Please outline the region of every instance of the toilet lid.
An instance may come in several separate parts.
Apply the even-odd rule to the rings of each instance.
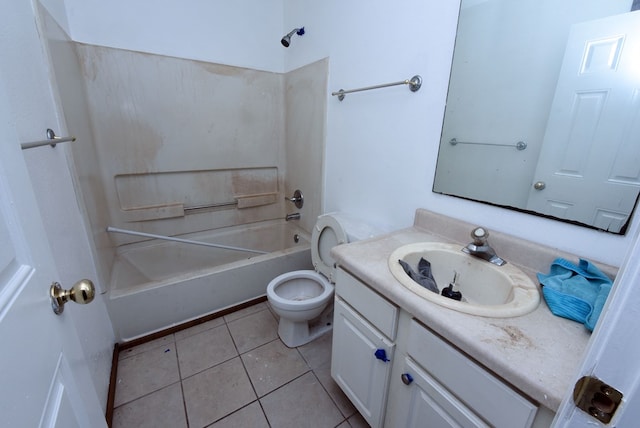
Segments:
[[[312,235],[311,256],[314,269],[328,278],[331,283],[335,283],[336,271],[336,262],[330,254],[331,249],[336,246],[349,242],[345,231],[341,225],[335,218],[330,215],[325,215],[319,217],[314,227]]]

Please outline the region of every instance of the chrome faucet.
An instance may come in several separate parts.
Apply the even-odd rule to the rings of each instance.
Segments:
[[[285,218],[286,221],[293,220],[299,220],[301,216],[301,214],[299,213],[290,213],[292,214],[287,214]]]
[[[471,233],[471,237],[473,238],[473,242],[462,248],[462,251],[473,256],[483,259],[499,266],[506,264],[506,261],[496,255],[495,249],[488,245],[487,239],[489,235],[488,231],[482,227],[476,227]]]

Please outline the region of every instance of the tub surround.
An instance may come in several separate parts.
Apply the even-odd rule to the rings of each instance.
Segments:
[[[400,284],[391,274],[387,262],[389,256],[397,247],[414,242],[434,241],[460,243],[462,247],[468,243],[470,232],[476,225],[452,219],[423,209],[418,209],[412,227],[367,240],[334,248],[332,253],[339,265],[404,310],[472,358],[539,404],[556,412],[566,392],[570,388],[590,336],[582,324],[554,316],[542,299],[536,310],[524,316],[511,318],[493,318],[472,316],[441,307],[418,297]],[[500,256],[519,267],[537,283],[536,272],[548,272],[549,265],[557,256],[572,260],[577,257],[556,250],[496,232],[491,232],[490,243]],[[613,278],[617,269],[594,261],[602,271]]]

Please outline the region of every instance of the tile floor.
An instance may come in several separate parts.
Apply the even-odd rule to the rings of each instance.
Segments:
[[[253,306],[121,352],[118,364],[117,383],[112,428],[168,427],[175,428],[271,427],[275,428],[300,427],[334,428],[368,427],[365,421],[330,377],[331,332],[306,345],[293,349],[287,348],[279,339],[277,333],[277,320],[266,301]]]

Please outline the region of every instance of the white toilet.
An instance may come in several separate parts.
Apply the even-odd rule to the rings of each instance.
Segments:
[[[334,246],[374,236],[379,232],[342,213],[331,213],[319,216],[312,232],[311,249],[312,262],[315,270],[302,270],[289,272],[278,276],[267,285],[267,298],[273,309],[280,316],[278,334],[285,345],[289,347],[297,347],[309,342],[320,336],[332,328],[334,286],[336,271],[335,262],[329,253]]]

